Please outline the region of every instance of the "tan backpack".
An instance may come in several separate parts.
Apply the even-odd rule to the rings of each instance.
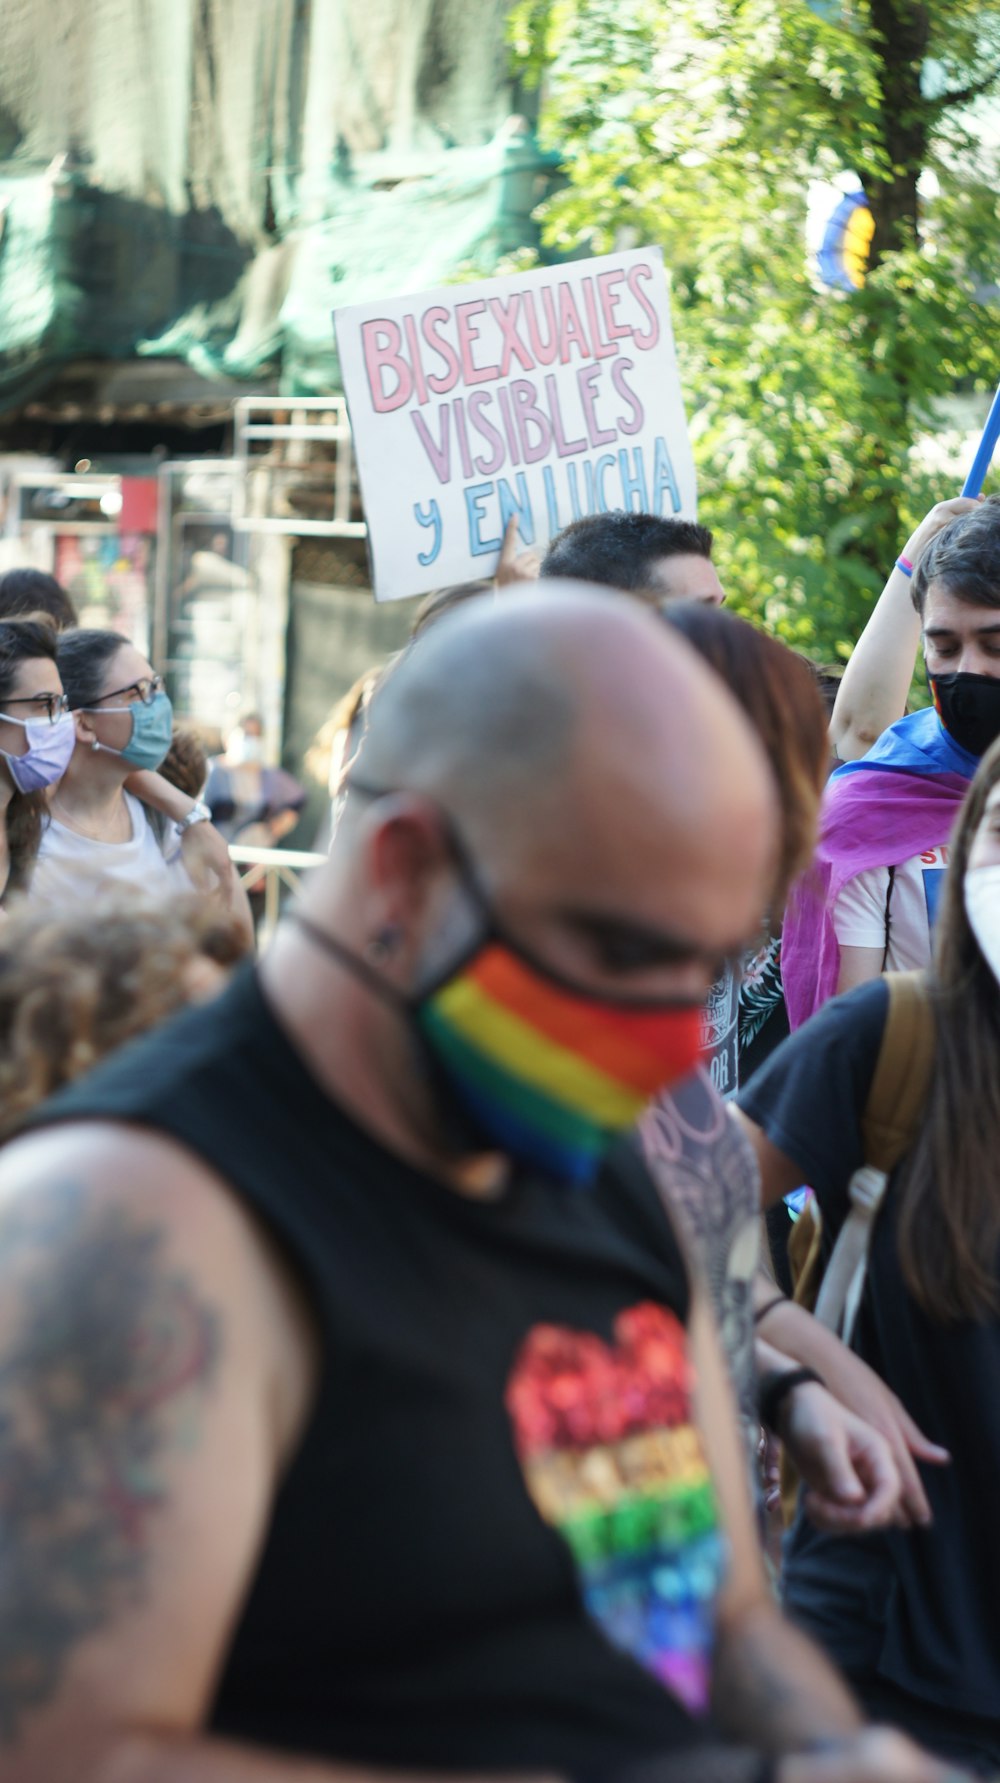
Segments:
[[[861,1127],[866,1162],[853,1174],[849,1187],[850,1208],[824,1269],[822,1219],[814,1196],[789,1235],[788,1250],[796,1301],[849,1344],[863,1293],[873,1226],[891,1173],[914,1141],[932,1074],[936,1034],[927,973],[914,971],[886,974],[889,997],[886,1021]],[[793,1515],[799,1481],[786,1451],[782,1457],[782,1510],[787,1524]]]

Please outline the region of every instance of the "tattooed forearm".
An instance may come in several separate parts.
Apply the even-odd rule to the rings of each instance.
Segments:
[[[76,1645],[142,1600],[147,1575],[149,1523],[169,1497],[170,1455],[197,1440],[197,1417],[219,1360],[219,1322],[183,1272],[165,1260],[163,1233],[116,1208],[91,1208],[86,1193],[70,1186],[22,1200],[0,1222],[0,1745],[14,1740],[24,1715],[50,1701]]]

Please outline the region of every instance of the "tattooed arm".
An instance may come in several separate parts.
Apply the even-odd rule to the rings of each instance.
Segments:
[[[189,1154],[159,1136],[95,1124],[55,1129],[8,1146],[0,1163],[0,1776],[4,1783],[389,1783],[387,1774],[321,1763],[199,1736],[266,1529],[276,1480],[305,1420],[315,1373],[313,1334],[283,1268],[235,1199]]]
[[[278,1472],[306,1413],[314,1367],[308,1326],[291,1287],[244,1212],[205,1168],[164,1138],[96,1125],[57,1128],[6,1148],[0,1166],[0,1773],[6,1783],[80,1783],[130,1772],[130,1741],[156,1729],[166,1765],[175,1741],[194,1736],[206,1713],[238,1609],[257,1561]],[[215,1763],[209,1743],[201,1769],[191,1751],[182,1764],[186,1783],[234,1775],[231,1756]],[[273,1779],[295,1776],[294,1766],[279,1765]]]

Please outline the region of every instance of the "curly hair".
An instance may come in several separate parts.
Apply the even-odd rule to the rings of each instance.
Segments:
[[[243,955],[246,946],[235,926],[207,912],[196,897],[178,900],[169,906],[139,903],[133,897],[103,900],[70,914],[22,904],[0,930],[0,1139],[7,1139],[41,1101],[88,1071],[103,1058],[216,987],[206,983],[212,964],[227,970]]]

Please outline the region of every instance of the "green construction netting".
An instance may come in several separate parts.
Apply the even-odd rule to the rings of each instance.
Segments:
[[[531,237],[530,214],[548,175],[530,132],[509,116],[501,0],[267,0],[4,0],[4,53],[0,61],[0,407],[15,406],[75,358],[178,357],[209,378],[277,379],[289,393],[325,392],[337,385],[330,312],[337,304],[449,280],[467,266],[486,271],[502,252]]]

